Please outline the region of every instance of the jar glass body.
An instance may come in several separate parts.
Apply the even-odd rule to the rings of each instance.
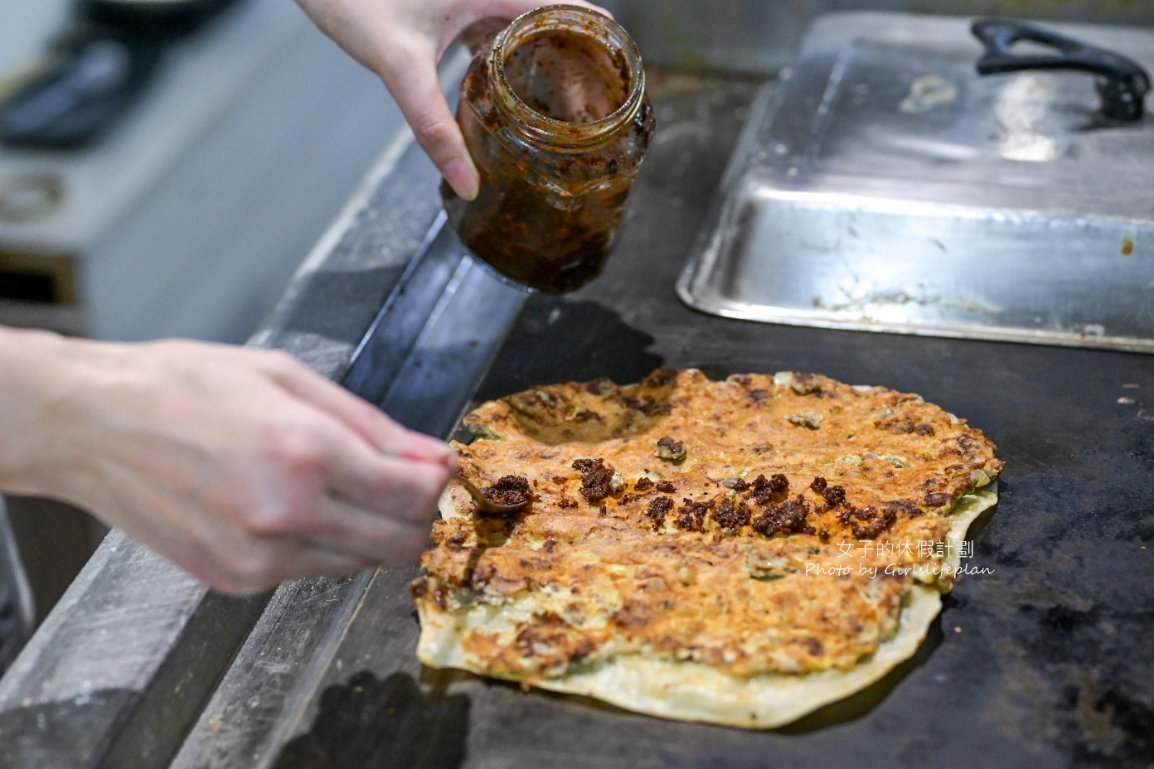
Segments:
[[[654,128],[653,114],[644,90],[644,75],[637,47],[621,27],[605,16],[573,6],[549,6],[524,14],[476,53],[462,83],[457,118],[480,176],[479,195],[472,201],[461,200],[443,183],[442,192],[450,223],[473,254],[506,278],[529,288],[554,293],[573,291],[599,275],[611,250],[627,197]]]

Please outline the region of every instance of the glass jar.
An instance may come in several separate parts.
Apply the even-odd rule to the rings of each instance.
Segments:
[[[503,276],[526,287],[552,293],[574,291],[600,274],[612,246],[628,193],[654,129],[653,112],[646,96],[642,62],[636,45],[620,25],[603,15],[578,6],[546,6],[521,15],[477,52],[463,80],[457,117],[480,177],[479,194],[470,202],[457,197],[445,183],[441,188],[449,222],[472,253]]]

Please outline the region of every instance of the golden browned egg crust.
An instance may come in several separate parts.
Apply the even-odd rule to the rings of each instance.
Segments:
[[[948,590],[953,580],[947,557],[952,510],[960,497],[990,483],[1003,466],[984,434],[919,397],[878,387],[853,387],[816,374],[736,375],[714,382],[698,371],[658,370],[637,385],[619,386],[607,380],[544,386],[483,404],[464,419],[476,437],[469,445],[456,444],[464,476],[499,495],[513,488],[527,490],[530,506],[510,519],[481,517],[463,489],[451,487],[413,589],[422,618],[471,615],[456,641],[476,671],[530,683],[556,678],[629,656],[701,663],[741,679],[768,673],[796,675],[853,668],[896,631],[905,595],[915,583]]]

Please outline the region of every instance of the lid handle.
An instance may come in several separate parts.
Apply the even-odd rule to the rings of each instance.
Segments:
[[[1151,77],[1139,64],[1124,56],[1025,23],[984,18],[973,23],[972,32],[984,44],[985,52],[975,65],[980,75],[999,74],[1032,69],[1044,70],[1059,69],[1082,71],[1100,76],[1096,86],[1102,99],[1101,112],[1108,118],[1121,121],[1135,121],[1143,118],[1145,94],[1151,89]],[[1057,53],[1050,55],[1014,55],[1010,48],[1022,39],[1053,48]]]

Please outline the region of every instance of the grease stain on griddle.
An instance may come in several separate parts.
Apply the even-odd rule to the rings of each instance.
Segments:
[[[425,693],[411,675],[398,672],[381,679],[366,670],[352,675],[345,684],[329,686],[321,696],[318,713],[308,733],[295,738],[284,746],[273,767],[279,769],[456,769],[464,763],[471,700],[463,694],[445,694],[447,679],[433,681],[431,692]]]
[[[1114,687],[1096,691],[1087,687],[1081,694],[1075,704],[1083,722],[1095,721],[1106,724],[1097,728],[1097,734],[1109,734],[1112,739],[1104,744],[1084,741],[1075,746],[1079,755],[1085,759],[1118,766],[1154,766],[1154,709]]]
[[[1060,746],[1063,753],[1073,757],[1075,767],[1154,767],[1154,703],[1150,702],[1149,669],[1140,661],[1149,654],[1140,650],[1149,641],[1133,632],[1145,622],[1150,611],[1094,602],[1067,594],[1067,600],[1041,601],[1018,606],[1016,627],[1033,628],[1028,632],[1019,630],[996,641],[996,661],[1009,685],[987,702],[986,718],[999,729],[1047,744]]]

